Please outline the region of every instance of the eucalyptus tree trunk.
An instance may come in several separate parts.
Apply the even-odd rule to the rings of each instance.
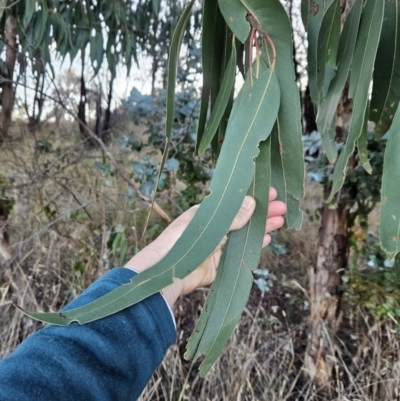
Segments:
[[[17,38],[17,26],[15,18],[10,14],[7,18],[5,25],[5,30],[4,34],[6,51],[6,58],[5,62],[7,67],[7,75],[4,77],[5,81],[2,85],[2,109],[0,119],[0,144],[3,142],[4,138],[8,133],[11,122],[11,118],[14,102],[15,95],[12,81],[18,49]]]
[[[331,190],[330,185],[324,185],[324,202],[321,212],[321,222],[318,243],[316,264],[310,270],[310,314],[308,344],[305,359],[306,372],[313,381],[317,393],[325,398],[333,396],[334,391],[333,380],[334,368],[336,359],[335,354],[335,337],[341,322],[342,315],[341,308],[341,277],[347,266],[349,250],[348,236],[349,212],[342,197],[345,187],[336,196],[336,206],[334,207],[326,202]],[[352,109],[352,101],[347,98],[347,87],[338,108],[336,122],[336,138],[337,142],[343,142],[347,135],[346,128],[350,120]],[[347,200],[354,197],[353,189],[346,196]],[[352,156],[350,163],[354,161]],[[349,165],[349,169],[355,167]]]
[[[341,275],[347,266],[348,250],[348,211],[341,206],[334,209],[330,208],[329,204],[324,203],[322,214],[318,245],[316,265],[310,268],[310,316],[308,344],[305,361],[307,372],[313,381],[318,391],[326,396],[332,394],[331,386],[335,356],[335,337],[341,321],[341,294],[340,289]],[[328,198],[330,191],[330,187],[324,187],[324,200]]]

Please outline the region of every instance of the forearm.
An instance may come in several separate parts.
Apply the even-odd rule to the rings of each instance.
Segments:
[[[0,362],[0,399],[15,400],[50,400],[54,399],[73,400],[122,400],[135,399],[139,396],[152,374],[163,358],[167,349],[175,340],[175,327],[169,310],[165,302],[158,293],[140,303],[108,317],[85,325],[74,324],[65,327],[49,326],[28,338],[11,356]],[[127,269],[114,269],[92,285],[65,309],[74,308],[85,304],[101,296],[129,280],[135,273]]]

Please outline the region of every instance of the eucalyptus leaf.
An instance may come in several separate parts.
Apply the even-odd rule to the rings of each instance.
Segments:
[[[123,285],[89,304],[66,312],[50,313],[38,313],[24,312],[29,316],[35,319],[58,325],[66,325],[74,321],[85,323],[107,316],[132,305],[168,286],[177,278],[182,278],[188,275],[208,257],[227,233],[232,222],[240,207],[254,175],[255,168],[254,159],[259,153],[258,144],[268,137],[278,113],[280,98],[279,84],[273,71],[267,70],[262,73],[243,99],[227,130],[226,136],[210,187],[210,194],[205,198],[185,231],[162,261],[131,279],[130,283]]]
[[[323,98],[325,94],[324,90],[325,86],[326,66],[330,66],[332,68],[336,68],[336,63],[337,51],[339,42],[341,25],[340,14],[340,0],[334,0],[332,4],[327,9],[323,17],[317,41],[317,86],[319,93],[319,99]]]
[[[336,161],[338,154],[338,148],[337,144],[335,140],[336,132],[336,119],[335,117],[332,121],[329,131],[325,131],[324,135],[321,135],[321,141],[327,157],[330,163],[332,163]]]
[[[400,187],[399,183],[400,169],[399,155],[400,151],[400,106],[398,106],[392,125],[388,134],[389,136],[385,151],[382,180],[381,197],[380,226],[380,243],[381,247],[386,253],[389,260],[395,258],[395,264],[399,267],[400,243]]]
[[[25,30],[29,24],[30,23],[35,11],[36,0],[25,0],[25,7],[23,21],[23,26]],[[1,13],[2,11],[2,10],[0,11]],[[0,6],[1,8],[1,4]],[[1,15],[0,17],[1,19]]]
[[[234,41],[229,27],[225,25],[226,26],[225,33],[225,42],[223,59],[224,73],[228,66],[233,45],[236,49],[236,57],[235,55],[236,64],[238,64],[238,54],[240,54],[240,48],[243,46],[239,40],[235,37]],[[219,125],[217,135],[219,144],[222,144],[225,137],[226,131],[227,126],[232,109],[233,105],[236,78],[233,83],[232,87],[227,104]],[[225,72],[221,78],[221,87],[225,76]],[[236,44],[240,45],[238,50]],[[235,68],[235,77],[236,75],[236,66]],[[243,50],[241,54],[243,55]]]
[[[227,24],[238,39],[244,44],[247,39],[250,32],[250,26],[246,19],[247,13],[246,9],[240,0],[217,0],[222,14]]]
[[[370,174],[372,173],[372,168],[370,162],[369,163],[367,144],[368,146],[368,123],[369,107],[369,103],[366,108],[364,116],[364,120],[361,134],[357,141],[358,154],[359,158],[360,161],[366,171]]]
[[[310,8],[310,0],[301,0],[301,16],[305,31],[309,30],[308,29],[308,23]]]
[[[169,55],[168,66],[167,91],[166,110],[165,136],[166,140],[155,185],[152,200],[152,205],[153,207],[158,186],[163,169],[168,156],[168,151],[171,138],[172,127],[174,116],[175,96],[176,80],[180,50],[185,31],[185,29],[189,19],[191,10],[195,0],[191,0],[185,8],[174,31],[171,42]],[[148,223],[152,209],[151,208],[146,221],[146,228]]]
[[[399,0],[393,1],[385,1],[385,10],[382,31],[376,59],[375,63],[373,79],[373,87],[371,103],[370,120],[376,122],[375,133],[378,137],[382,137],[390,127],[400,98],[400,20],[400,9]]]
[[[160,6],[161,0],[152,0],[152,5],[154,14],[157,16],[158,16],[160,10]]]
[[[42,42],[44,38],[44,34],[46,29],[48,15],[48,11],[47,2],[43,1],[39,4],[41,5],[41,9],[36,12],[36,17],[34,33],[34,39],[37,46],[41,45]]]
[[[308,71],[309,85],[311,96],[314,104],[318,109],[320,102],[320,89],[323,84],[323,80],[325,67],[325,60],[326,50],[320,48],[321,44],[319,43],[321,32],[324,36],[332,20],[325,20],[326,24],[322,25],[325,15],[333,3],[339,0],[312,0],[310,4],[308,20],[308,33],[307,37],[308,41],[308,55],[307,59],[308,63]],[[321,68],[324,70],[321,77],[318,76]]]
[[[286,225],[290,228],[300,229],[302,222],[302,213],[300,209],[300,200],[304,195],[304,184],[305,170],[303,156],[301,113],[300,96],[298,87],[296,83],[293,61],[292,34],[290,22],[286,12],[279,0],[242,0],[249,13],[253,15],[259,25],[271,38],[275,46],[277,55],[276,62],[276,74],[281,90],[281,102],[278,116],[279,132],[279,145],[283,178],[285,179],[284,193],[278,191],[278,200],[289,200],[286,218]],[[272,153],[277,150],[273,147]]]
[[[219,10],[217,1],[213,0],[204,0],[203,7],[203,21],[202,44],[203,88],[202,89],[199,120],[198,123],[196,147],[195,154],[197,154],[204,132],[206,123],[210,98],[211,96],[211,109],[213,107],[219,92],[219,81],[221,73],[222,64],[223,46],[225,33],[222,16]]]
[[[103,36],[101,30],[96,30],[95,35],[90,37],[90,58],[92,66],[96,75],[100,69],[103,59]]]
[[[202,155],[215,135],[220,124],[231,95],[233,86],[235,81],[236,71],[236,48],[233,44],[231,54],[218,95],[209,120],[206,127],[199,146],[198,153]]]
[[[282,156],[281,135],[282,134],[279,123],[277,121],[271,133],[271,186],[277,190],[279,200],[282,200],[287,205],[287,209],[292,211],[285,216],[285,223],[287,227],[300,227],[302,223],[303,215],[299,207],[297,199],[288,191],[287,187],[288,183],[284,161]]]
[[[270,183],[270,138],[260,144],[260,153],[256,160],[255,177],[247,193],[256,198],[256,209],[250,221],[245,227],[230,234],[224,250],[224,256],[217,272],[216,284],[211,287],[211,295],[213,302],[211,309],[205,311],[208,318],[205,328],[201,317],[189,341],[185,358],[196,358],[206,355],[200,367],[200,375],[205,376],[224,348],[238,321],[247,302],[253,282],[252,271],[258,268],[265,231],[265,223],[268,210],[268,199]]]
[[[371,80],[382,25],[384,10],[384,3],[380,0],[367,0],[364,8],[351,69],[352,73],[349,88],[349,95],[354,99],[353,106],[353,112],[347,140],[343,150],[339,157],[332,176],[332,189],[329,197],[328,202],[332,201],[334,195],[342,188],[346,174],[346,169],[348,161],[354,150],[356,142],[362,132],[365,112],[368,100],[368,93]]]
[[[317,125],[322,137],[329,145],[334,139],[335,134],[331,127],[336,124],[336,110],[344,89],[352,61],[358,33],[361,16],[363,0],[356,0],[346,19],[340,38],[338,50],[338,68],[336,74],[330,83],[329,88],[326,95],[322,101],[318,110],[317,119]],[[332,162],[337,158],[332,156],[329,160]],[[325,149],[328,155],[330,150]]]

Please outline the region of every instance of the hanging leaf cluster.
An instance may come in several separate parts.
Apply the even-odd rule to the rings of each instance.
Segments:
[[[287,204],[286,227],[300,229],[303,217],[298,204],[304,193],[304,172],[299,88],[296,83],[293,62],[291,24],[280,0],[205,0],[203,4],[203,25],[202,48],[203,78],[200,119],[198,126],[196,153],[201,154],[210,145],[217,165],[209,189],[210,193],[203,201],[190,224],[165,258],[124,285],[93,302],[77,309],[58,313],[26,313],[33,318],[54,324],[66,325],[72,322],[86,323],[107,316],[136,303],[168,286],[177,278],[183,278],[195,270],[213,251],[227,233],[231,224],[239,209],[246,194],[254,196],[257,203],[255,212],[249,223],[240,230],[230,233],[224,249],[217,275],[197,325],[187,346],[186,358],[206,357],[201,366],[201,375],[206,374],[226,344],[246,304],[253,281],[252,271],[258,267],[268,208],[269,185],[277,189],[279,198]],[[172,121],[176,75],[179,52],[194,1],[191,0],[183,12],[172,37],[169,57],[165,156],[167,153]],[[244,75],[245,81],[236,98],[234,94],[237,70]]]
[[[158,49],[169,45],[172,31],[177,23],[176,19],[182,10],[177,2],[166,3],[163,16],[160,16],[161,0],[118,0],[114,1],[74,0],[31,0],[17,1],[7,0],[0,16],[0,32],[4,32],[5,22],[8,16],[13,15],[17,22],[18,36],[21,49],[20,55],[34,61],[34,68],[38,73],[43,74],[45,67],[50,66],[53,76],[51,50],[54,49],[55,54],[63,59],[68,55],[71,63],[80,51],[89,50],[91,64],[96,75],[105,62],[111,74],[111,79],[115,78],[116,72],[116,67],[119,63],[124,65],[129,73],[133,61],[137,62],[137,55],[139,51],[151,54]],[[190,25],[195,29],[199,25],[197,15]]]
[[[399,167],[400,125],[399,105],[400,93],[400,0],[355,0],[348,13],[340,13],[341,0],[302,0],[302,14],[308,37],[308,71],[310,91],[317,114],[317,124],[326,154],[330,162],[336,162],[331,178],[332,187],[328,202],[332,200],[342,187],[347,173],[349,160],[356,149],[359,162],[368,173],[373,173],[367,153],[367,141],[368,121],[375,123],[375,137],[380,138],[386,134],[388,138],[384,160],[381,194],[380,242],[389,259],[395,259],[395,267],[400,278],[400,194],[398,182],[400,175]],[[336,129],[336,111],[346,85],[348,85],[348,96],[353,100],[353,109],[346,140],[338,156],[338,145],[335,141]],[[369,92],[372,82],[372,93]]]

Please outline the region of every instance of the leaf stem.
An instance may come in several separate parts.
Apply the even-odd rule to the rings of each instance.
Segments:
[[[248,50],[249,54],[248,58],[249,62],[249,66],[248,68],[250,76],[250,85],[253,86],[252,64],[253,62],[253,48],[254,38],[256,33],[256,29],[254,28],[252,28],[252,29],[249,40],[249,46]]]
[[[255,30],[259,32],[261,36],[267,40],[270,45],[272,50],[273,60],[271,65],[271,69],[274,70],[275,66],[276,58],[277,54],[276,53],[276,49],[273,41],[271,38],[262,28],[256,17],[252,14],[249,13],[246,18],[252,27],[252,32],[250,38],[250,43],[253,37],[253,31]]]

